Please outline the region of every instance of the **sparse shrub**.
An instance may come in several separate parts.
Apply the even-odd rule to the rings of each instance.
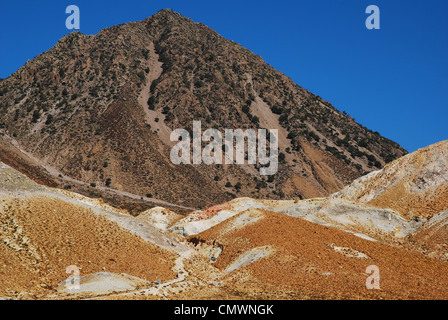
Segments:
[[[369,161],[373,163],[377,161],[377,160],[374,155],[368,155],[367,158]]]
[[[280,152],[279,154],[279,158],[280,162],[285,162],[286,157],[284,153]]]
[[[94,87],[90,89],[90,92],[89,92],[92,97],[96,97],[100,96],[98,94],[98,88],[96,87]]]
[[[40,118],[40,114],[39,110],[35,110],[33,113],[32,121],[33,123],[37,123],[37,122]]]
[[[163,107],[162,112],[162,114],[166,114],[165,115],[169,113],[170,109],[168,106],[164,106],[166,107]]]
[[[200,88],[204,86],[204,85],[203,81],[199,80],[197,80],[194,82],[194,86],[197,88]]]
[[[148,99],[148,108],[151,110],[155,110],[155,98],[156,97],[152,96]]]
[[[257,116],[253,116],[251,119],[252,121],[255,125],[259,125],[260,120],[259,119]]]
[[[359,144],[360,147],[367,148],[368,146],[367,141],[364,139],[360,141]]]
[[[149,59],[149,50],[145,49],[142,49],[142,53],[143,57],[147,60]]]
[[[153,94],[154,94],[156,88],[160,81],[161,80],[158,79],[154,80],[151,84],[150,89],[150,93]]]
[[[146,79],[145,73],[142,71],[141,71],[137,73],[137,75],[142,82],[144,82]]]
[[[172,112],[168,112],[168,113],[165,118],[166,123],[167,122],[172,122],[170,121],[174,120],[174,114]]]
[[[274,114],[281,115],[283,111],[283,109],[277,105],[275,105],[271,107],[271,110]]]
[[[47,117],[45,124],[48,125],[52,123],[53,119],[53,115],[49,114]]]

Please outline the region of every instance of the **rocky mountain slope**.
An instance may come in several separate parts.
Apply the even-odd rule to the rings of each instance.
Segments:
[[[448,187],[448,174],[446,167],[448,144],[445,140],[394,161],[380,171],[369,174],[357,180],[343,190],[327,198],[293,201],[260,200],[242,198],[201,211],[194,212],[172,224],[170,230],[188,238],[203,255],[216,262],[216,266],[226,274],[225,278],[236,282],[241,295],[251,295],[264,290],[288,296],[283,285],[302,287],[302,294],[309,294],[308,298],[324,297],[343,298],[353,297],[374,298],[389,296],[407,298],[427,299],[434,294],[429,292],[431,285],[422,283],[432,277],[432,271],[418,275],[411,271],[417,282],[402,279],[404,270],[412,270],[415,263],[423,258],[417,252],[436,259],[426,260],[429,266],[439,265],[441,272],[447,271],[448,251],[446,243],[448,219],[444,190]],[[379,294],[371,296],[360,285],[361,280],[356,281],[350,277],[357,275],[356,269],[369,263],[378,266],[386,275],[388,290],[384,286]],[[372,202],[366,201],[386,194],[382,202]],[[432,283],[439,285],[446,280],[438,276]],[[360,266],[348,272],[357,262]],[[372,252],[370,246],[380,246]],[[401,279],[395,285],[392,279]],[[378,257],[379,251],[386,256]],[[399,264],[402,271],[395,269]],[[339,262],[341,255],[346,257]],[[344,264],[350,261],[350,267]],[[340,275],[345,280],[338,280]],[[413,215],[407,212],[419,213]]]
[[[41,186],[6,165],[0,164],[0,296],[28,299],[53,294],[57,284],[67,278],[66,267],[76,265],[83,276],[92,273],[105,271],[118,274],[127,273],[151,283],[161,280],[175,279],[175,274],[172,270],[177,253],[170,251],[170,246],[160,245],[167,237],[156,233],[154,237],[158,241],[149,242],[150,236],[144,238],[135,231],[131,232],[123,227],[130,217],[127,213],[123,213],[98,201],[68,192]],[[146,228],[147,235],[151,232],[152,228]]]
[[[362,174],[381,168],[387,163],[407,153],[399,145],[362,126],[349,116],[340,112],[328,102],[298,86],[293,81],[264,62],[262,58],[233,42],[225,39],[209,28],[170,10],[163,10],[150,18],[105,29],[95,35],[90,36],[75,32],[64,37],[51,49],[30,61],[8,78],[0,82],[0,146],[10,153],[0,152],[0,159],[9,164],[21,162],[23,172],[40,181],[50,180],[58,186],[109,199],[108,191],[117,195],[125,191],[153,207],[152,199],[162,199],[173,204],[196,208],[223,202],[238,196],[273,198],[308,198],[328,195],[339,190]],[[279,172],[272,178],[260,176],[257,165],[175,166],[170,161],[170,131],[179,128],[191,129],[194,120],[202,121],[203,128],[233,129],[262,128],[279,129],[280,163]],[[114,204],[130,200],[122,195]],[[35,172],[39,165],[41,173]]]
[[[329,197],[303,200],[266,200],[242,198],[184,215],[160,207],[145,211],[134,217],[97,199],[92,199],[69,191],[42,186],[6,165],[0,164],[0,297],[18,299],[222,299],[448,299],[448,252],[446,244],[448,215],[441,199],[433,200],[440,193],[427,191],[442,190],[448,185],[447,173],[444,166],[448,144],[441,142],[394,161],[376,176],[384,175],[381,192],[385,194],[396,188],[395,182],[409,188],[400,196],[412,198],[415,191],[411,182],[424,180],[428,188],[422,188],[425,201],[438,204],[424,212],[420,201],[405,202],[408,210],[420,209],[419,216],[405,216],[406,211],[344,199],[343,194],[379,194],[376,183],[363,184],[376,174],[370,174],[348,186],[346,190]],[[82,276],[79,289],[67,291],[65,269],[70,265],[78,265]],[[380,269],[380,290],[366,289],[367,267],[374,265]],[[406,173],[407,181],[400,172]]]
[[[278,201],[243,198],[238,199],[200,211],[193,212],[179,220],[170,227],[172,231],[184,236],[190,236],[198,234],[249,209],[267,210],[284,214],[296,218],[300,218],[323,225],[335,227],[365,238],[381,240],[408,238],[422,232],[433,234],[443,233],[446,222],[448,175],[447,165],[448,157],[448,141],[443,141],[419,150],[394,161],[381,170],[370,173],[356,180],[345,188],[327,198],[318,198],[299,201],[295,200]]]
[[[379,207],[386,207],[396,210],[404,217],[408,219],[418,219],[429,218],[448,209],[448,139],[405,156],[389,164],[383,169],[369,174],[355,181],[350,185],[331,197],[364,203]]]
[[[362,238],[337,229],[295,218],[279,213],[262,210],[248,210],[189,239],[204,245],[215,243],[223,248],[214,266],[226,273],[220,280],[241,297],[255,299],[261,298],[274,299],[280,297],[284,299],[431,299],[446,299],[448,292],[445,287],[446,281],[442,275],[448,272],[447,263],[433,259],[417,252]],[[367,277],[366,268],[371,265],[377,266],[380,271],[380,290],[367,290],[365,285]]]

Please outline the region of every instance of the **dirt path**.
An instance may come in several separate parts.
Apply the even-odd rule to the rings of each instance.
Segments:
[[[163,296],[175,293],[192,284],[191,281],[185,282],[189,276],[189,272],[184,269],[184,259],[189,259],[195,251],[179,237],[167,231],[158,229],[145,219],[138,219],[96,199],[92,199],[70,191],[51,188],[39,185],[20,173],[1,163],[0,164],[0,179],[5,182],[0,191],[0,195],[12,196],[16,198],[27,199],[33,199],[37,198],[46,201],[55,201],[60,200],[67,206],[73,205],[77,207],[81,207],[89,210],[93,216],[102,216],[109,221],[116,223],[118,227],[126,230],[138,236],[144,241],[157,246],[171,253],[174,261],[173,272],[177,276],[166,282],[156,286],[149,284],[145,285],[145,288],[134,291],[124,292],[124,294],[147,294]],[[99,292],[93,295],[95,299],[103,298],[109,294],[100,294]],[[18,250],[23,250],[12,240],[12,245],[16,246]],[[0,205],[0,212],[8,212],[8,210],[2,209]],[[28,250],[33,247],[27,244],[26,248]],[[42,258],[33,256],[37,261]],[[16,226],[20,233],[21,228]],[[17,193],[16,190],[22,190]]]
[[[147,295],[166,296],[169,294],[177,293],[184,288],[189,285],[186,281],[188,279],[189,273],[185,270],[184,265],[184,259],[189,257],[190,253],[183,253],[175,260],[175,264],[172,270],[177,274],[177,277],[174,279],[165,283],[161,283],[155,286],[135,291],[120,294],[120,296],[139,295]],[[176,286],[172,285],[176,284]]]
[[[10,137],[5,135],[13,146],[18,150],[40,166],[44,168],[50,175],[57,179],[61,179],[65,181],[70,183],[84,186],[88,186],[89,184],[85,182],[69,177],[64,175],[54,168],[48,165],[43,163],[43,161],[39,159],[30,153],[24,150],[16,140]],[[189,210],[193,211],[197,209],[195,208],[187,207],[175,204],[162,200],[151,198],[143,197],[143,201],[153,204],[164,206],[169,206],[185,210]],[[143,196],[133,194],[128,192],[105,187],[99,186],[96,188],[104,192],[109,192],[120,196],[124,196],[133,199],[141,200]]]
[[[175,260],[175,264],[172,269],[177,276],[173,280],[148,287],[142,289],[118,293],[113,294],[119,297],[142,296],[152,295],[162,297],[166,297],[170,295],[177,294],[188,289],[188,287],[195,284],[189,282],[188,279],[190,275],[188,271],[184,268],[184,260],[189,259],[191,255],[194,251],[191,248],[190,250],[179,253],[179,257]],[[111,294],[103,294],[87,298],[89,300],[100,300],[110,295]]]

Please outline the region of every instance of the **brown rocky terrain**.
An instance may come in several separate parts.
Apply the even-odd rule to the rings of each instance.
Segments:
[[[448,140],[409,154],[397,144],[362,126],[327,102],[302,88],[264,62],[262,58],[204,26],[170,10],[163,10],[146,20],[110,27],[90,37],[76,32],[61,39],[53,48],[30,61],[8,78],[0,81],[0,299],[406,299],[448,299]],[[260,165],[173,165],[170,160],[170,131],[179,128],[191,129],[193,120],[201,120],[203,128],[266,128],[279,130],[280,166],[274,177],[259,176]],[[377,266],[380,272],[380,290],[366,289],[367,266]],[[68,289],[66,267],[76,265],[80,270],[80,288]]]
[[[135,217],[98,199],[93,199],[68,191],[42,186],[0,162],[0,297],[16,299],[291,299],[448,299],[447,210],[434,214],[421,211],[419,219],[402,217],[403,211],[341,199],[338,193],[330,197],[304,200],[262,200],[242,198],[184,215],[159,207],[148,210]],[[444,160],[433,155],[445,155],[447,143],[439,143],[392,162],[387,168],[389,177],[396,177],[402,170],[414,181],[423,181],[437,191],[447,184]],[[78,266],[82,275],[79,291],[68,291],[65,281],[67,275],[64,270],[70,265]],[[380,274],[380,289],[370,290],[366,287],[369,265],[378,267]],[[377,194],[376,184],[361,188],[359,193]],[[394,186],[383,179],[383,194]],[[354,186],[363,186],[359,180],[347,187],[355,195]],[[414,166],[413,157],[426,166]],[[426,193],[425,199],[430,202],[430,194]],[[422,202],[412,202],[418,207]],[[426,174],[431,167],[433,174]]]
[[[446,167],[448,144],[444,141],[402,157],[388,165],[381,171],[372,173],[357,180],[343,190],[326,199],[322,198],[302,201],[285,201],[240,199],[202,211],[195,212],[173,224],[170,230],[187,236],[192,243],[198,244],[200,254],[217,261],[213,264],[226,274],[221,281],[233,281],[236,285],[230,289],[236,296],[269,299],[277,297],[288,298],[361,299],[446,299],[445,280],[432,266],[437,266],[443,274],[447,270],[448,250],[446,245],[448,220],[445,204],[446,196],[439,196],[448,187],[448,174]],[[366,291],[363,281],[366,276],[363,272],[367,265],[377,265],[381,271],[383,282],[380,291]],[[369,202],[364,200],[385,195],[383,202]],[[220,248],[218,259],[213,248]],[[419,215],[406,215],[411,210]],[[395,193],[398,184],[402,193]]]
[[[17,298],[28,298],[52,294],[56,285],[67,278],[66,268],[71,265],[78,266],[82,274],[104,271],[130,274],[149,281],[175,278],[171,269],[173,265],[173,254],[153,244],[146,242],[141,238],[100,215],[94,213],[92,209],[79,203],[71,203],[59,195],[37,185],[25,177],[0,163],[0,249],[1,253],[0,284],[0,296],[7,296]]]
[[[38,181],[56,183],[61,188],[67,188],[91,196],[100,196],[117,206],[132,202],[129,209],[135,212],[158,204],[150,200],[159,199],[185,207],[200,208],[244,196],[279,199],[292,197],[307,198],[325,196],[337,191],[364,173],[377,169],[407,153],[399,145],[365,128],[327,102],[302,88],[264,62],[262,58],[233,42],[225,39],[209,28],[170,10],[162,11],[142,21],[111,27],[91,36],[75,32],[64,37],[52,48],[29,62],[0,84],[0,160],[13,165],[25,156],[28,160],[18,168]],[[184,128],[191,130],[193,120],[201,120],[203,128],[266,128],[279,130],[280,166],[278,174],[273,177],[259,176],[259,165],[174,166],[169,159],[170,146],[169,135],[173,129]],[[136,196],[126,197],[119,193],[126,192]]]
[[[405,156],[389,164],[383,169],[363,177],[354,182],[341,191],[331,197],[364,203],[379,207],[394,209],[407,219],[418,219],[429,218],[448,209],[448,139]]]
[[[257,299],[446,299],[448,294],[444,280],[448,271],[446,263],[426,256],[420,253],[361,238],[343,231],[271,211],[249,209],[198,235],[189,237],[190,245],[200,249],[184,259],[183,267],[187,275],[182,281],[173,283],[159,290],[156,281],[162,279],[164,283],[176,279],[173,267],[176,254],[154,246],[112,222],[107,217],[97,217],[90,209],[47,195],[43,195],[34,189],[35,195],[20,199],[3,195],[2,200],[1,289],[1,296],[9,298],[32,299],[102,298],[113,299],[157,299],[162,297],[174,299],[208,299],[212,298]],[[80,266],[82,275],[88,275],[98,272],[125,273],[149,282],[129,291],[110,293],[91,292],[76,295],[54,290],[66,278],[65,267],[73,264]],[[381,273],[381,290],[369,290],[365,289],[366,267],[373,264],[378,265]],[[267,256],[230,269],[242,255],[253,250],[267,251]],[[208,256],[202,257],[213,244],[222,249],[216,262],[207,262]],[[20,182],[24,190],[29,190],[31,186]]]
[[[217,241],[224,248],[218,260],[214,265],[221,270],[225,270],[245,252],[258,248],[272,247],[274,251],[266,257],[254,262],[246,267],[230,273],[221,279],[226,283],[234,283],[234,285],[227,284],[226,289],[235,292],[242,297],[254,299],[290,298],[297,299],[448,299],[445,276],[448,271],[446,263],[432,259],[419,253],[360,238],[342,231],[270,211],[250,212],[262,216],[259,220],[235,229],[230,227],[239,216],[233,218],[194,237],[203,241]],[[381,278],[381,290],[367,290],[365,284],[367,278],[366,269],[370,265],[379,266]]]

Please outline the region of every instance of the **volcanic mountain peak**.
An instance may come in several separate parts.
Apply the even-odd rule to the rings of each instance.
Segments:
[[[67,35],[52,48],[28,63],[7,79],[0,82],[0,130],[2,143],[29,155],[46,168],[61,187],[70,187],[93,196],[105,195],[98,188],[85,186],[100,186],[149,198],[154,197],[182,205],[201,207],[244,196],[258,196],[278,199],[288,197],[307,198],[328,195],[339,190],[359,176],[382,167],[388,162],[407,153],[399,145],[359,125],[350,116],[342,114],[328,102],[298,86],[290,79],[267,64],[258,56],[231,41],[225,39],[209,28],[170,10],[163,10],[144,20],[107,28],[92,37],[77,32]],[[277,129],[279,133],[279,169],[277,175],[267,178],[259,174],[259,165],[174,166],[170,160],[170,134],[174,129],[183,128],[191,132],[193,121],[201,121],[204,128],[253,129]]]

